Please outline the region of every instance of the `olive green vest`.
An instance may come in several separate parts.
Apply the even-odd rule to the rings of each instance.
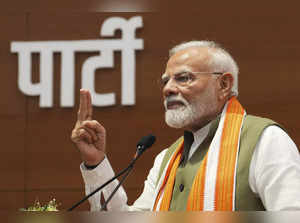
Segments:
[[[274,121],[267,119],[249,115],[247,115],[244,121],[241,134],[238,161],[236,181],[236,187],[235,210],[246,211],[250,211],[265,210],[260,198],[252,192],[249,183],[249,169],[252,156],[255,147],[264,129],[268,126],[273,125],[277,125]],[[209,148],[211,142],[214,136],[219,123],[219,119],[212,122],[208,135],[192,156],[184,166],[179,166],[177,170],[170,209],[169,211],[186,210],[187,201],[193,181],[199,167]],[[168,149],[161,165],[159,175],[157,182],[161,176],[163,171],[169,160],[181,141],[183,137],[181,137],[173,144]]]

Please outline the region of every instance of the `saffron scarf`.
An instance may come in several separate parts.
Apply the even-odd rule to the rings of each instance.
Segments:
[[[218,128],[207,153],[204,159],[201,163],[194,180],[187,202],[187,210],[190,211],[213,210],[224,211],[231,211],[235,209],[235,194],[236,174],[240,135],[243,122],[246,112],[235,97],[232,97],[226,104],[223,110]],[[153,208],[153,210],[168,211],[171,203],[177,168],[178,168],[183,150],[183,140],[178,146],[171,158],[169,162],[157,194]]]

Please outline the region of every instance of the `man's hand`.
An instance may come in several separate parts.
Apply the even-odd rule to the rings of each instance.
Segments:
[[[96,121],[97,120],[92,120],[92,105],[90,91],[82,89],[80,91],[80,104],[79,108],[77,121],[71,135],[71,139],[74,143],[78,149],[81,155],[82,160],[86,165],[91,166],[99,164],[103,160],[105,156],[106,138],[106,132],[103,126]]]

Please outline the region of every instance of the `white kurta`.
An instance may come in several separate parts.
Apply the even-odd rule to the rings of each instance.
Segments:
[[[300,210],[300,156],[297,147],[290,137],[280,128],[276,126],[269,126],[263,132],[257,144],[250,164],[249,175],[249,184],[253,192],[259,196],[267,210]],[[165,149],[155,157],[154,164],[149,173],[145,182],[144,189],[142,193],[132,206],[127,206],[127,196],[123,188],[121,187],[107,206],[108,210],[137,211],[148,211],[152,209],[153,202],[156,197],[156,184],[161,163],[167,150]],[[93,170],[87,170],[82,163],[80,167],[85,184],[86,195],[114,176],[114,172],[107,158],[106,159]],[[194,133],[194,142],[191,147],[189,159],[197,148],[204,140],[208,133],[210,123],[208,125]],[[100,210],[100,192],[89,199],[91,207],[91,211],[95,211]],[[114,189],[118,182],[117,180],[107,186],[102,190],[105,200]]]

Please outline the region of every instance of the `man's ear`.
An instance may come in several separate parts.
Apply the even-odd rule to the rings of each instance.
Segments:
[[[220,99],[224,99],[229,97],[231,95],[234,79],[233,75],[230,73],[225,73],[220,77],[219,81],[220,87],[220,96],[219,94]]]

